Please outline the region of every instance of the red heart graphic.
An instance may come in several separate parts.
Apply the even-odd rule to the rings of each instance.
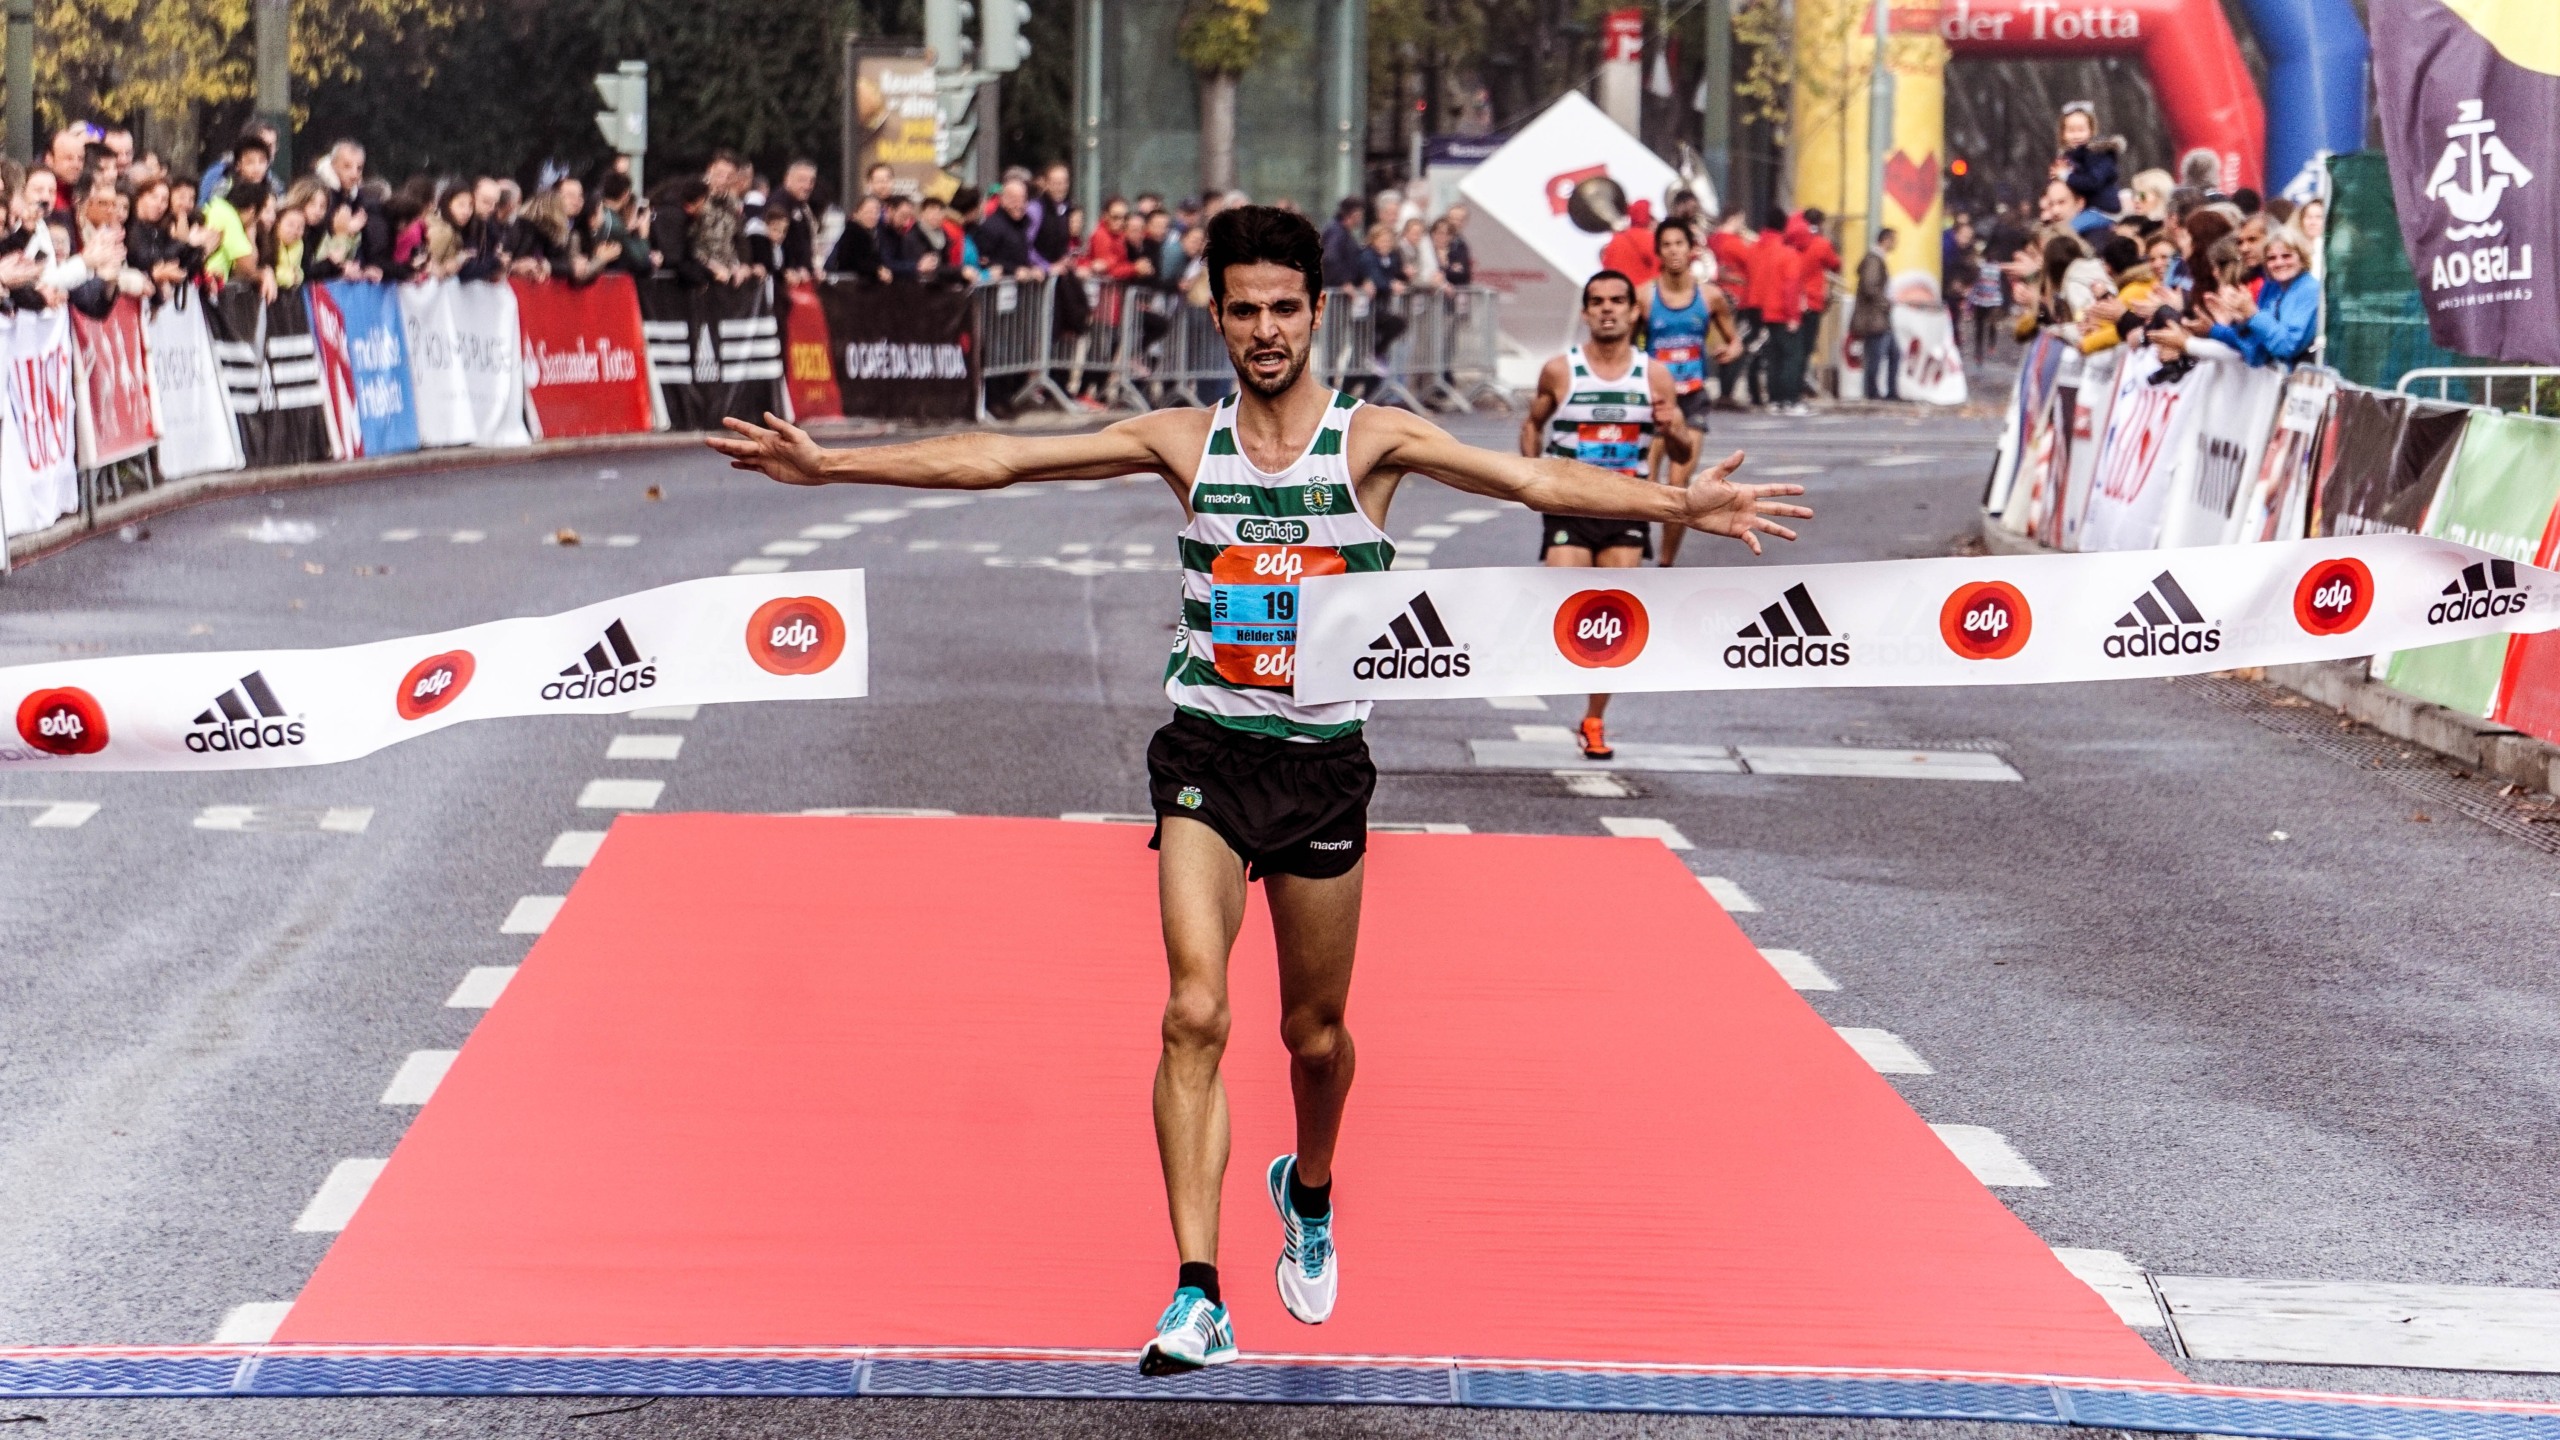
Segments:
[[[1939,161],[1933,150],[1916,162],[1902,151],[1896,150],[1885,160],[1883,181],[1885,192],[1903,211],[1909,223],[1918,225],[1936,202],[1940,186]]]

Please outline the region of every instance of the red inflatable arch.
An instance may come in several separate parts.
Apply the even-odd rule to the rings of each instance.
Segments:
[[[2051,59],[2138,55],[2152,76],[2155,94],[2179,154],[2206,147],[2221,155],[2225,188],[2265,188],[2266,119],[2263,104],[2219,0],[1946,0],[1938,15],[1938,29],[1957,57]]]

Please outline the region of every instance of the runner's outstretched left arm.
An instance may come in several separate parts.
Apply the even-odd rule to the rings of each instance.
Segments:
[[[1747,458],[1739,450],[1712,467],[1702,466],[1685,489],[1659,485],[1562,458],[1507,455],[1464,444],[1433,423],[1409,412],[1383,407],[1362,407],[1360,420],[1367,433],[1354,442],[1372,435],[1381,447],[1374,468],[1418,472],[1468,492],[1521,502],[1537,513],[1666,522],[1738,539],[1759,554],[1761,533],[1793,541],[1796,533],[1772,517],[1811,519],[1811,509],[1776,498],[1804,493],[1797,484],[1736,484],[1730,479]]]

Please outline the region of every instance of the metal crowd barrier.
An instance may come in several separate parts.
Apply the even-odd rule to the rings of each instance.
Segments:
[[[973,296],[983,383],[979,416],[1040,404],[1073,411],[1081,400],[1106,408],[1145,409],[1213,404],[1233,387],[1233,372],[1215,316],[1171,290],[1153,285],[1052,276],[982,285]],[[1379,298],[1344,289],[1331,290],[1310,361],[1320,379],[1377,403],[1400,404],[1414,409],[1465,410],[1489,399],[1508,410],[1513,398],[1498,380],[1497,296],[1486,287],[1466,287]],[[1081,327],[1060,320],[1060,289],[1078,286],[1085,302]]]

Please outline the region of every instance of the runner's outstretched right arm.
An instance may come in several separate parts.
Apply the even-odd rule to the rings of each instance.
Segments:
[[[806,432],[768,412],[762,426],[730,417],[723,421],[729,433],[706,436],[707,445],[729,458],[732,468],[757,472],[791,485],[880,484],[926,488],[984,490],[1025,482],[1106,479],[1136,474],[1173,475],[1172,455],[1199,451],[1205,412],[1169,410],[1136,417],[1088,434],[1039,437],[977,432],[888,446],[836,449],[820,446]]]

